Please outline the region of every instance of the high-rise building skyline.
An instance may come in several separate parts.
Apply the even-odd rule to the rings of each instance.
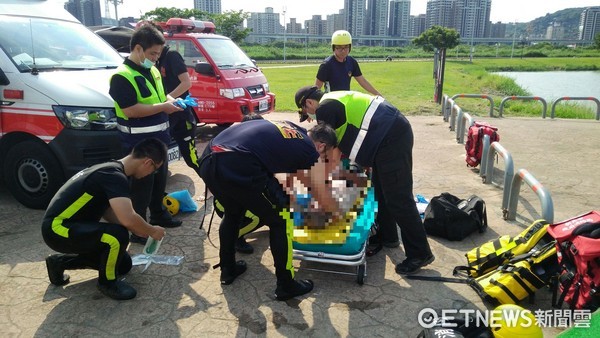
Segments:
[[[389,19],[389,35],[392,36],[404,37],[405,36],[411,36],[410,14],[411,0],[390,0]]]
[[[582,13],[580,17],[580,27],[579,40],[593,40],[596,35],[600,33],[600,6],[595,6],[586,8]]]
[[[430,28],[435,25],[439,26],[448,27],[454,27],[454,20],[455,6],[456,0],[431,0],[427,2],[426,17],[426,29]]]
[[[454,28],[458,31],[461,37],[465,38],[469,38],[473,37],[478,38],[489,37],[491,32],[490,20],[491,0],[455,0]]]
[[[221,0],[194,0],[194,9],[200,10],[203,11],[214,14],[221,14]]]
[[[260,34],[278,34],[283,33],[283,28],[280,23],[280,14],[274,12],[272,7],[267,7],[264,12],[252,12],[247,20],[247,28],[251,29],[253,33]],[[275,38],[250,36],[247,39],[248,42],[257,43],[266,43],[271,42]]]
[[[97,26],[102,25],[101,11],[100,4],[100,0],[70,0],[64,4],[64,8],[82,23],[86,26]]]
[[[366,7],[365,9],[366,4],[365,0],[344,0],[344,14],[345,18],[346,30],[354,37],[356,37],[364,35],[365,29]]]
[[[384,36],[388,35],[388,16],[389,0],[367,0],[367,17],[364,34],[374,36]]]

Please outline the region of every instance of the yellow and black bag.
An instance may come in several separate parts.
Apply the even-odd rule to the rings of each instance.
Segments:
[[[525,254],[513,257],[508,263],[504,264],[482,276],[475,278],[468,278],[468,284],[472,286],[481,297],[492,304],[516,304],[528,297],[532,297],[537,290],[545,286],[550,284],[551,279],[556,276],[559,267],[556,249],[554,242],[550,242],[538,248],[537,247]]]
[[[454,278],[434,276],[423,276],[411,275],[406,277],[410,279],[470,284],[480,296],[484,300],[489,302],[493,305],[504,304],[515,304],[527,297],[532,295],[540,288],[550,283],[550,279],[557,274],[559,269],[554,239],[547,233],[548,223],[544,220],[537,220],[515,237],[503,236],[471,250],[465,254],[469,266],[458,266],[454,268],[453,275],[460,278]]]
[[[482,245],[471,250],[465,254],[468,266],[459,266],[454,269],[455,275],[462,271],[466,272],[467,276],[475,278],[484,275],[489,272],[506,263],[514,257],[530,252],[536,245],[539,247],[554,240],[547,232],[548,223],[545,220],[541,219],[533,222],[530,226],[515,237],[505,235],[500,237],[495,240],[487,242]]]

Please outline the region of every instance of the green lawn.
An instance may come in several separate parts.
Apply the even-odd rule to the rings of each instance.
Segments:
[[[444,93],[450,96],[459,93],[487,94],[492,96],[497,107],[503,97],[513,95],[528,95],[512,81],[514,80],[487,73],[488,71],[509,70],[532,71],[599,69],[600,58],[552,58],[475,59],[473,63],[450,58],[446,65]],[[428,60],[412,61],[395,60],[391,62],[380,61],[359,63],[363,74],[384,97],[407,115],[436,115],[440,113],[440,106],[433,102],[434,81],[433,76],[433,59]],[[295,111],[294,94],[301,86],[314,84],[318,63],[304,64],[262,64],[258,63],[267,77],[271,89],[277,96],[277,111]],[[506,107],[505,113],[515,116],[540,116],[539,103],[535,102],[514,103]],[[478,115],[489,114],[488,100],[466,100],[460,103],[461,107]],[[561,117],[577,117],[591,118],[595,115],[588,109],[569,106],[568,110],[573,112]],[[356,82],[352,79],[351,90],[363,91]]]

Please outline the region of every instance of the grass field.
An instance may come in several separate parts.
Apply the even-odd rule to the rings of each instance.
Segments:
[[[599,69],[600,58],[554,58],[475,59],[473,63],[450,58],[446,65],[444,93],[450,96],[459,93],[488,94],[492,96],[497,107],[504,96],[529,95],[511,79],[490,74],[490,71],[511,70],[520,71],[580,70]],[[380,61],[360,63],[363,74],[385,98],[407,115],[438,115],[441,107],[434,102],[433,59],[415,61],[395,60],[391,62]],[[296,111],[294,96],[297,89],[305,85],[313,85],[319,63],[301,64],[264,64],[258,63],[267,77],[271,89],[277,96],[277,111]],[[505,114],[515,116],[540,116],[540,108],[538,102],[518,102],[505,106]],[[559,116],[566,118],[592,118],[596,115],[591,110],[572,105],[564,105]],[[489,114],[488,100],[466,100],[460,103],[462,108],[477,115]],[[351,90],[363,91],[356,82],[352,79]]]

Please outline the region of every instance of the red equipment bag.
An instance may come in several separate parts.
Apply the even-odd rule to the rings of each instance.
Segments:
[[[600,306],[600,212],[592,211],[587,213],[556,224],[548,226],[548,233],[555,238],[560,268],[558,279],[558,287],[553,298],[553,305],[560,308],[565,301],[573,309],[590,309],[592,312]],[[559,298],[555,299],[558,294]]]
[[[477,167],[481,161],[483,149],[483,135],[489,135],[490,139],[490,143],[501,140],[497,132],[498,128],[493,126],[486,122],[476,122],[471,126],[469,127],[466,144],[465,143],[467,167]]]

